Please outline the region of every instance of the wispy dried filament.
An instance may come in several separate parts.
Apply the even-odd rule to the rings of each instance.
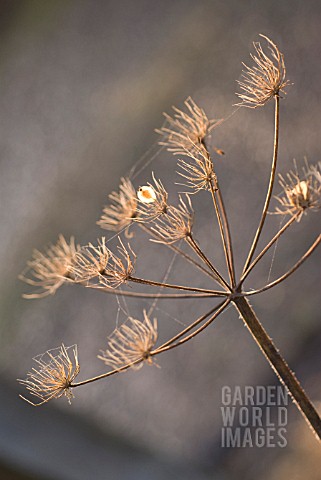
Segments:
[[[40,290],[33,294],[23,294],[24,298],[40,298],[50,294],[54,294],[59,287],[68,280],[70,280],[71,271],[75,261],[76,254],[80,247],[75,245],[74,237],[71,237],[69,244],[61,234],[56,244],[48,247],[45,253],[35,250],[33,252],[33,258],[28,262],[26,271],[21,274],[19,278],[28,284],[36,287]]]
[[[105,273],[111,253],[109,249],[106,247],[105,238],[106,237],[102,237],[102,239],[98,241],[98,246],[95,246],[90,243],[89,245],[80,249],[77,253],[74,265],[72,271],[74,278],[76,282],[80,282],[87,281],[93,278],[98,277],[100,278]]]
[[[127,282],[134,270],[134,266],[136,258],[135,254],[129,244],[127,250],[120,238],[119,239],[120,245],[117,247],[118,255],[114,254],[111,250],[107,249],[108,255],[108,262],[106,266],[104,271],[99,276],[99,282],[103,285],[112,288],[116,288],[123,284]]]
[[[197,193],[201,190],[209,190],[212,181],[215,185],[217,180],[214,171],[213,163],[203,146],[199,147],[195,146],[195,153],[190,153],[188,161],[181,159],[177,162],[180,169],[177,173],[186,180],[185,183],[178,183],[178,185],[183,185],[193,190],[193,193]]]
[[[141,222],[148,222],[156,219],[160,216],[166,213],[168,208],[168,194],[160,180],[156,180],[154,174],[152,174],[154,184],[149,183],[145,186],[138,189],[137,196],[139,201],[137,209],[137,216],[136,221]]]
[[[126,323],[117,328],[108,339],[108,346],[106,351],[102,351],[102,355],[98,356],[105,364],[116,370],[126,365],[130,365],[134,368],[140,368],[144,362],[152,365],[152,358],[150,354],[158,338],[157,327],[157,321],[155,318],[152,322],[144,310],[144,320],[142,321],[130,317]]]
[[[304,178],[301,180],[297,172],[290,171],[287,175],[287,181],[280,175],[279,183],[283,189],[283,196],[279,197],[275,197],[280,204],[280,207],[277,207],[274,213],[279,214],[287,214],[292,216],[296,216],[296,220],[299,221],[304,213],[308,210],[318,210],[321,206],[321,184],[320,180],[321,176],[317,166],[308,166],[304,171]]]
[[[242,80],[238,82],[243,93],[236,93],[242,102],[237,105],[253,108],[263,106],[271,97],[279,95],[280,92],[285,93],[284,88],[290,83],[286,79],[286,71],[283,54],[279,50],[277,46],[266,36],[259,35],[266,40],[268,44],[269,54],[265,53],[259,42],[253,42],[254,47],[256,54],[250,54],[255,64],[252,68],[243,63],[244,69],[242,73]]]
[[[158,143],[167,147],[168,151],[172,152],[175,154],[185,154],[194,153],[196,147],[202,144],[213,128],[221,122],[221,120],[209,120],[206,115],[203,109],[197,106],[195,102],[189,97],[184,103],[187,111],[185,112],[173,106],[174,113],[173,117],[165,113],[164,113],[167,123],[163,128],[155,130],[164,138]]]
[[[169,206],[166,214],[159,218],[154,223],[153,227],[151,228],[157,235],[158,239],[151,239],[153,242],[171,244],[177,241],[191,236],[194,216],[191,201],[188,195],[186,195],[186,204],[180,195],[179,207]]]
[[[128,178],[122,178],[118,193],[114,190],[108,197],[111,203],[104,207],[102,216],[97,223],[100,227],[107,230],[119,232],[130,225],[137,214],[137,201],[136,192],[131,182]]]
[[[60,398],[63,394],[67,397],[69,404],[73,396],[70,386],[80,371],[80,367],[78,361],[77,346],[65,347],[63,344],[61,347],[47,351],[43,354],[37,356],[33,359],[37,364],[27,375],[27,380],[18,379],[19,382],[26,387],[30,394],[39,399],[38,403],[33,402],[20,395],[23,399],[34,406],[38,406],[43,404],[54,398]]]

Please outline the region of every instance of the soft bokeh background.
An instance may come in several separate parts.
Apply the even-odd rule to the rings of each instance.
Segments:
[[[175,160],[158,148],[154,129],[163,123],[162,112],[181,105],[190,94],[212,118],[227,118],[234,111],[236,80],[240,75],[241,61],[249,62],[251,44],[261,32],[271,37],[285,54],[288,77],[294,84],[281,104],[280,171],[290,170],[293,158],[302,163],[305,155],[312,162],[320,161],[321,35],[321,9],[319,0],[254,1],[122,0],[0,1],[1,238],[0,243],[1,266],[0,479],[168,479],[299,478],[320,479],[320,450],[296,409],[290,406],[286,448],[221,449],[220,445],[221,411],[221,389],[223,385],[277,385],[277,381],[235,312],[230,308],[204,335],[159,359],[160,369],[148,367],[79,389],[71,407],[62,399],[37,410],[19,400],[15,378],[24,378],[33,356],[62,343],[79,345],[82,379],[104,371],[96,356],[117,322],[125,319],[115,298],[80,288],[61,288],[56,295],[40,300],[23,300],[20,295],[27,287],[17,280],[35,246],[40,249],[62,233],[84,244],[102,235],[96,223],[109,193],[137,162],[135,186],[151,180],[151,171],[162,178],[173,199],[176,190]],[[262,207],[272,149],[273,103],[260,110],[240,109],[214,132],[212,143],[227,152],[215,162],[232,225],[238,269],[244,259]],[[319,251],[290,279],[277,289],[253,298],[253,305],[266,328],[315,402],[321,399],[320,382],[320,255]],[[314,239],[321,219],[314,215],[304,218],[277,246],[270,278],[283,273]],[[159,303],[156,310],[162,339],[177,331],[179,322],[186,324],[205,311],[207,302]],[[153,247],[137,233],[132,242],[138,256],[137,273],[160,280],[173,256],[163,247]],[[195,199],[197,237],[218,266],[223,258],[206,193]],[[177,259],[169,280],[207,286],[207,281]],[[269,255],[248,282],[248,288],[266,284],[273,258]],[[271,216],[263,237],[268,238],[279,228],[280,218]],[[128,302],[120,306],[138,316],[147,303]]]

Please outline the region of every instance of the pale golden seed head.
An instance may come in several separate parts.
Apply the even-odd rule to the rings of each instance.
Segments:
[[[67,281],[73,280],[71,273],[76,257],[80,247],[75,245],[74,237],[70,237],[69,244],[62,235],[59,235],[57,243],[48,247],[44,253],[34,249],[32,258],[27,265],[27,269],[18,277],[28,284],[38,288],[37,292],[33,294],[23,294],[24,298],[40,298],[55,293],[57,289]]]
[[[193,195],[201,190],[210,190],[211,184],[215,187],[217,180],[214,170],[214,166],[211,159],[203,145],[199,146],[200,147],[195,146],[195,153],[189,155],[188,161],[181,159],[177,163],[179,170],[177,172],[181,177],[185,179],[185,183],[178,183],[176,184],[185,186],[192,190]]]
[[[168,204],[168,194],[160,180],[156,180],[154,174],[152,174],[153,180],[153,184],[149,183],[145,186],[139,188],[137,193],[138,201],[139,199],[137,210],[138,215],[135,220],[139,222],[149,222],[156,219],[167,212]]]
[[[166,213],[166,214],[156,220],[153,225],[152,229],[159,239],[154,238],[150,240],[157,243],[171,244],[181,239],[187,238],[191,236],[194,217],[194,213],[190,198],[187,194],[185,203],[180,195],[179,201],[179,207],[169,206]]]
[[[108,197],[111,203],[104,207],[102,216],[97,223],[101,228],[112,231],[119,232],[130,225],[137,215],[137,199],[136,192],[129,178],[122,178],[118,193],[114,190]]]
[[[119,239],[120,245],[117,247],[118,255],[114,254],[111,250],[107,249],[108,257],[108,261],[105,268],[104,272],[101,273],[98,278],[101,285],[105,287],[117,289],[121,285],[127,282],[130,277],[134,271],[136,256],[129,244],[127,250],[120,238]]]
[[[164,145],[169,151],[175,154],[182,154],[186,155],[193,154],[195,150],[195,145],[197,146],[201,145],[214,127],[221,123],[221,120],[209,120],[206,115],[203,109],[197,106],[195,102],[189,97],[184,103],[187,111],[183,111],[175,107],[173,109],[175,113],[172,117],[164,112],[166,123],[162,128],[155,130],[163,137],[159,144]]]
[[[66,348],[63,344],[61,347],[47,351],[43,354],[37,356],[33,359],[37,365],[27,374],[27,380],[18,380],[20,384],[24,385],[31,395],[39,399],[38,404],[20,395],[21,398],[34,406],[38,406],[43,404],[54,398],[59,398],[64,394],[67,398],[70,404],[73,397],[71,390],[71,384],[78,374],[80,370],[76,345]]]
[[[102,239],[98,241],[97,247],[90,243],[88,246],[81,248],[79,252],[77,252],[76,258],[74,264],[72,268],[72,273],[76,282],[82,282],[91,280],[93,278],[98,277],[100,278],[105,272],[110,256],[110,251],[106,245],[105,237],[102,237]]]
[[[279,177],[279,182],[283,190],[283,195],[275,197],[280,204],[273,213],[278,214],[295,216],[297,221],[301,219],[303,214],[310,210],[314,211],[320,209],[321,205],[321,175],[320,171],[321,163],[319,166],[310,166],[306,163],[306,168],[303,170],[304,174],[301,180],[296,170],[288,172],[286,181],[280,174]]]
[[[133,364],[131,368],[140,368],[144,362],[152,365],[152,358],[150,354],[158,338],[157,327],[157,321],[155,317],[152,323],[145,310],[144,313],[144,320],[142,321],[129,317],[126,323],[115,329],[108,339],[107,351],[101,351],[101,355],[98,356],[105,364],[116,370],[126,365]]]
[[[253,42],[255,54],[250,54],[255,66],[250,67],[243,63],[244,69],[242,72],[242,80],[237,81],[242,92],[237,94],[241,102],[235,105],[256,108],[265,105],[268,100],[275,96],[279,96],[281,92],[285,94],[284,88],[290,84],[286,77],[286,71],[283,54],[279,50],[277,46],[267,36],[259,35],[267,41],[268,47],[268,52],[266,53],[259,42]]]

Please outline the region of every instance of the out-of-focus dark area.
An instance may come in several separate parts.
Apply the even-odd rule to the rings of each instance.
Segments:
[[[136,187],[151,180],[151,171],[164,182],[175,202],[174,192],[181,191],[174,158],[158,148],[154,129],[163,125],[162,111],[171,112],[171,105],[181,106],[190,94],[211,118],[227,118],[234,111],[236,80],[240,78],[242,62],[250,63],[249,53],[260,32],[272,38],[284,54],[289,79],[294,83],[281,103],[280,170],[283,174],[293,167],[293,157],[302,165],[305,155],[312,164],[321,160],[320,132],[321,124],[321,8],[319,0],[250,1],[220,0],[107,1],[98,0],[0,1],[0,135],[1,254],[0,480],[26,479],[60,480],[105,479],[251,479],[274,480],[282,478],[320,480],[320,449],[295,407],[289,406],[286,448],[220,448],[221,390],[224,385],[278,385],[277,380],[232,307],[206,331],[188,344],[158,359],[161,368],[146,367],[77,389],[71,407],[65,398],[36,409],[17,398],[22,389],[14,379],[25,377],[34,356],[56,346],[78,344],[82,379],[105,371],[96,356],[118,321],[124,321],[123,308],[138,316],[148,303],[134,301],[118,304],[116,298],[78,287],[63,287],[55,295],[39,300],[22,300],[21,295],[28,288],[17,279],[35,247],[41,249],[63,233],[67,238],[74,234],[78,243],[85,244],[105,235],[96,224],[108,195],[140,160],[134,183]],[[212,133],[211,144],[223,149],[226,155],[216,158],[216,168],[231,221],[238,271],[242,266],[262,208],[272,154],[273,128],[273,102],[258,110],[240,109]],[[316,405],[321,399],[320,252],[316,252],[294,276],[278,287],[252,299],[252,306]],[[247,281],[247,288],[259,287],[285,272],[304,252],[317,235],[321,217],[312,213],[293,227]],[[155,310],[162,340],[177,332],[181,321],[186,326],[209,306],[208,302],[158,302]],[[173,255],[137,233],[131,241],[137,256],[137,273],[160,281]],[[219,267],[223,262],[219,239],[206,192],[194,199],[197,238]],[[177,259],[169,280],[208,287],[208,280]],[[276,232],[282,218],[269,215],[261,244]]]

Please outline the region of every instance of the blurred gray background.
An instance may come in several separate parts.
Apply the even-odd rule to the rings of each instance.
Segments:
[[[58,234],[75,235],[78,244],[93,242],[104,233],[96,225],[109,192],[118,188],[119,180],[139,161],[136,171],[149,162],[134,180],[136,187],[151,180],[151,172],[163,180],[173,202],[177,201],[177,177],[174,157],[158,149],[155,129],[163,124],[162,112],[181,105],[190,94],[211,118],[226,118],[234,111],[236,80],[240,77],[241,61],[250,62],[249,53],[260,32],[273,39],[284,54],[289,78],[293,84],[281,105],[280,172],[291,170],[295,157],[300,165],[306,155],[311,163],[320,161],[321,35],[321,7],[319,1],[152,0],[55,0],[0,1],[1,242],[1,254],[0,480],[23,479],[208,479],[277,479],[282,478],[320,480],[321,460],[318,446],[296,409],[290,405],[286,448],[221,449],[221,390],[224,385],[278,385],[275,377],[232,307],[198,339],[158,359],[161,368],[147,367],[78,389],[71,408],[63,398],[36,410],[17,398],[22,389],[14,379],[23,378],[32,365],[32,357],[61,344],[78,344],[82,379],[105,370],[96,356],[118,321],[126,320],[115,298],[79,287],[64,287],[54,295],[40,300],[23,300],[21,295],[28,287],[17,280],[33,250],[56,241]],[[241,109],[213,132],[211,144],[223,149],[226,156],[216,158],[216,167],[232,226],[238,271],[242,266],[262,208],[272,151],[273,103],[260,110]],[[321,329],[320,324],[320,252],[316,252],[293,277],[281,286],[251,300],[264,325],[314,401],[320,402]],[[311,213],[278,243],[273,263],[270,254],[247,281],[248,288],[266,284],[272,263],[271,280],[289,268],[312,242],[318,232],[319,216]],[[176,303],[159,302],[155,311],[163,340],[206,310],[208,301]],[[195,200],[196,236],[217,266],[224,264],[209,199],[203,192]],[[136,233],[131,244],[138,255],[137,274],[161,280],[173,255]],[[177,259],[169,280],[208,287],[208,281]],[[281,217],[269,216],[261,245],[279,228]],[[129,301],[120,305],[136,317],[148,303]]]

